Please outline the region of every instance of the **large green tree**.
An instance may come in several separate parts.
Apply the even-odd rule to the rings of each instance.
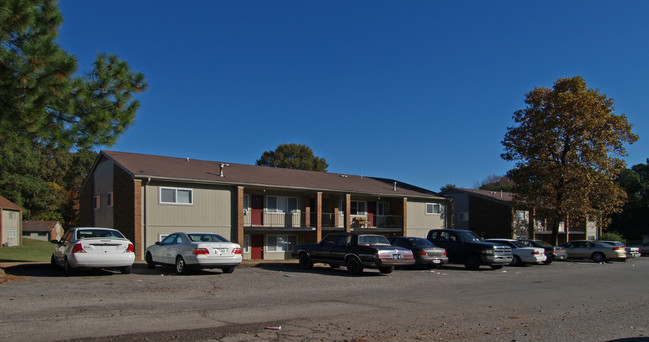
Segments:
[[[115,143],[117,137],[132,124],[140,104],[133,96],[147,89],[144,75],[131,71],[128,64],[114,55],[99,54],[88,73],[77,74],[78,63],[75,57],[57,45],[58,30],[64,20],[55,0],[0,0],[0,153],[0,193],[23,208],[26,219],[53,219],[74,222],[73,196],[74,187],[92,164],[87,158],[93,156],[92,148]]]
[[[308,170],[326,172],[327,170],[328,164],[325,159],[315,156],[311,148],[305,145],[292,143],[290,144],[281,144],[274,150],[270,150],[263,153],[260,159],[257,160],[256,164],[260,166],[265,166],[303,170]]]
[[[596,90],[588,89],[584,80],[580,77],[558,79],[552,88],[534,88],[525,97],[526,108],[514,112],[513,118],[515,125],[508,128],[502,143],[504,147],[503,159],[516,162],[516,166],[507,174],[515,183],[513,190],[518,201],[534,208],[551,222],[553,241],[557,242],[559,222],[568,219],[572,221],[594,214],[604,217],[619,211],[626,198],[625,192],[615,183],[615,179],[625,167],[625,162],[620,158],[627,155],[624,144],[632,144],[638,139],[625,115],[615,115],[614,110],[614,100]]]
[[[645,164],[638,164],[633,166],[629,169],[624,170],[617,179],[617,183],[625,190],[629,201],[624,205],[623,211],[612,216],[612,222],[609,228],[613,231],[621,233],[626,239],[639,240],[645,235],[649,235],[649,158]]]

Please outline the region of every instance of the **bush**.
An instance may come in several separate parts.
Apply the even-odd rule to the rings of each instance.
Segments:
[[[621,234],[617,232],[613,231],[609,232],[605,232],[600,236],[600,240],[611,241],[618,241],[624,243],[625,243],[625,240]]]

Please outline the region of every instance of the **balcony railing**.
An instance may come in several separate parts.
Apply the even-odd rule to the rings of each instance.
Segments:
[[[291,228],[310,227],[316,227],[317,217],[315,212],[310,212],[308,216],[309,220],[307,225],[307,216],[306,212],[296,211],[292,213],[274,212],[262,211],[263,216],[261,224],[253,224],[251,211],[247,210],[243,214],[244,226],[249,227]],[[351,225],[355,228],[397,228],[403,226],[402,216],[398,215],[374,215],[371,219],[366,215],[352,215]],[[336,222],[336,213],[322,213],[322,227],[327,228],[345,228],[345,217],[344,212],[338,212],[337,225]]]

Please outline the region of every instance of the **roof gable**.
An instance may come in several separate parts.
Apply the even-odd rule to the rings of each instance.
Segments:
[[[21,211],[23,210],[18,206],[12,202],[8,200],[4,197],[0,195],[0,208],[5,209]]]

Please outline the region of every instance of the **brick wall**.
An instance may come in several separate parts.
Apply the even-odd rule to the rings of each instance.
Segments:
[[[119,230],[130,240],[134,243],[136,254],[136,259],[143,260],[143,253],[146,246],[143,246],[143,242],[141,218],[141,181],[133,179],[129,174],[122,170],[119,166],[114,165],[114,180],[113,184],[114,202],[114,212],[113,216],[114,228]]]

